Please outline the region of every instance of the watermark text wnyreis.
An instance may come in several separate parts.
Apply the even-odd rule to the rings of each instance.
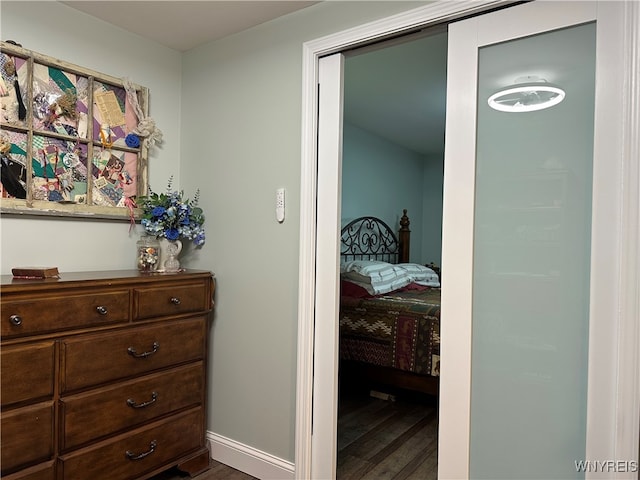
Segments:
[[[639,470],[638,461],[634,460],[575,460],[575,467],[577,472],[610,473],[637,473]]]

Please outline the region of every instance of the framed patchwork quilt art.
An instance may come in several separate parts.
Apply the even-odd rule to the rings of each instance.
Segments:
[[[147,117],[149,92],[147,88],[122,79],[93,71],[25,49],[12,42],[0,42],[0,155],[1,167],[0,204],[2,213],[130,219],[138,216],[135,199],[147,193],[148,181],[147,161],[149,148],[162,140],[162,135],[151,118]]]

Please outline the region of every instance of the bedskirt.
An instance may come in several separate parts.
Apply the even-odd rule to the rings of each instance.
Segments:
[[[341,297],[339,320],[340,330],[340,358],[379,366],[388,367],[427,376],[439,376],[440,362],[440,288],[423,290],[409,290],[368,298]]]

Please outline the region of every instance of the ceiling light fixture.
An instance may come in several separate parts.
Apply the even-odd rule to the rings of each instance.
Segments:
[[[550,83],[539,77],[531,76],[517,78],[513,86],[507,87],[500,90],[489,97],[488,102],[489,106],[496,110],[506,112],[528,112],[546,109],[556,105],[563,101],[565,97],[565,91],[556,85]]]

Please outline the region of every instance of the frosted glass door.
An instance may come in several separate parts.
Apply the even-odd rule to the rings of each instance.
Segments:
[[[611,415],[610,385],[616,368],[611,361],[615,334],[610,327],[615,311],[615,269],[611,268],[611,254],[616,251],[618,149],[619,75],[610,74],[620,44],[616,44],[620,21],[620,2],[540,2],[536,1],[450,24],[449,37],[442,263],[441,388],[439,439],[439,477],[483,479],[555,479],[584,478],[587,462],[614,458],[611,449],[615,421]],[[509,92],[492,107],[488,100],[500,90],[523,86],[527,83],[537,92]],[[542,109],[544,101],[553,97],[548,87],[559,87],[565,94],[561,101]]]
[[[480,48],[478,63],[476,174],[473,267],[470,478],[575,478],[580,475],[573,462],[584,458],[586,440],[591,222],[595,80],[595,23],[590,23]],[[535,80],[541,85],[558,84],[567,94],[562,103],[542,110],[505,112],[491,108],[486,100],[499,88],[513,85],[517,78],[536,75],[548,81]],[[544,93],[524,93],[518,101],[521,108],[535,108]],[[538,463],[530,459],[545,459]]]

